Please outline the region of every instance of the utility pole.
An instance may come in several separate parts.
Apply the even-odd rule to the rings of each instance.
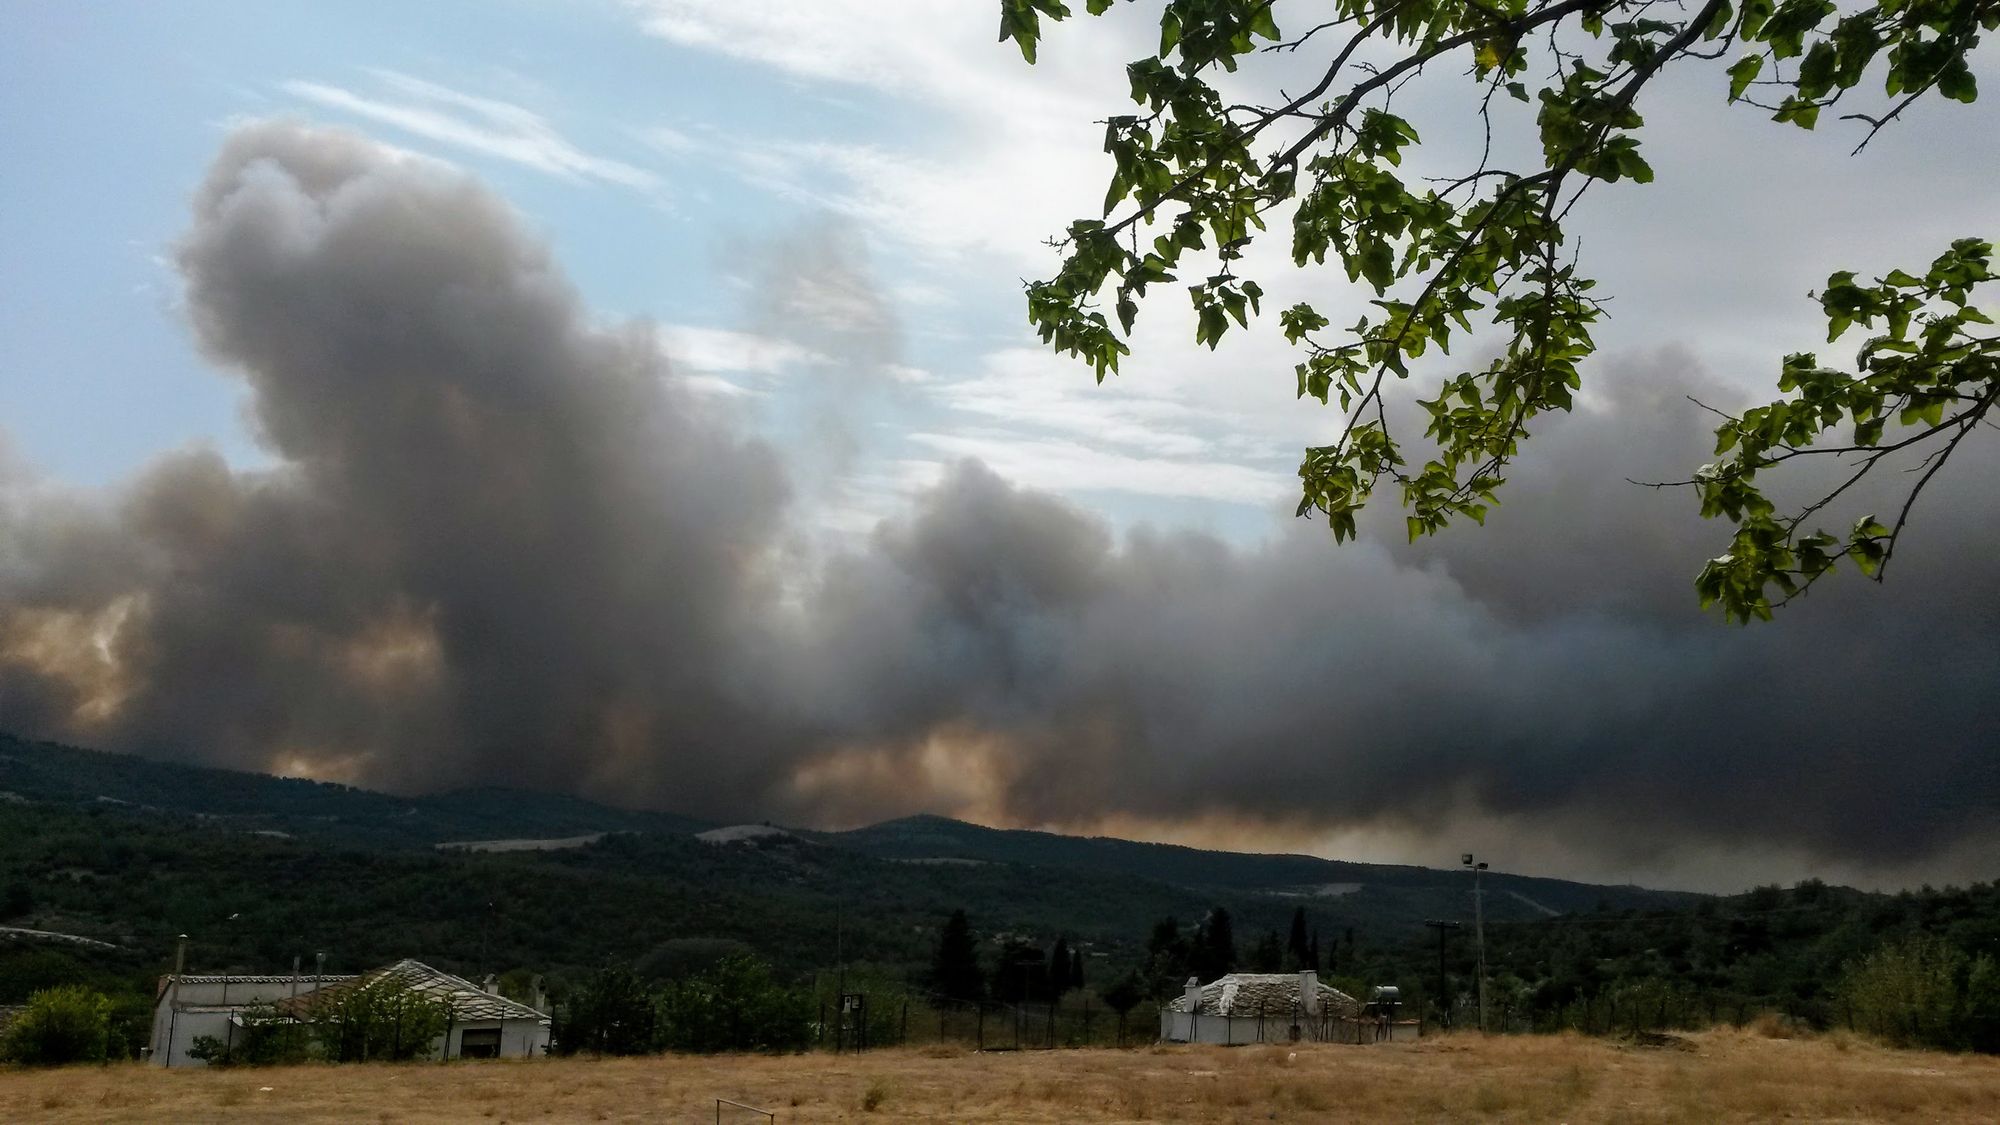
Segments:
[[[1450,1009],[1448,993],[1447,959],[1446,940],[1450,932],[1461,929],[1461,923],[1455,921],[1435,920],[1428,920],[1423,924],[1438,931],[1439,960],[1438,965],[1438,990],[1437,994],[1441,1023],[1448,1025]]]
[[[1482,1034],[1488,1030],[1487,975],[1483,931],[1483,890],[1481,884],[1481,876],[1488,868],[1488,863],[1476,860],[1472,853],[1462,853],[1462,864],[1472,871],[1473,878],[1475,913],[1475,927],[1477,954],[1479,1021]]]

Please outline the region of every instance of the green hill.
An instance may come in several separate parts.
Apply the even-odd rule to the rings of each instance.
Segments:
[[[1035,865],[1136,876],[1188,887],[1263,894],[1313,903],[1328,903],[1352,896],[1393,892],[1415,905],[1435,903],[1433,914],[1455,915],[1462,909],[1471,886],[1464,870],[1346,862],[1296,854],[1237,853],[1102,837],[1083,838],[1036,831],[993,829],[935,816],[914,816],[817,838],[874,855],[897,858],[956,858]],[[1606,886],[1492,872],[1485,881],[1493,896],[1490,908],[1503,917],[1531,917],[1593,909],[1639,909],[1690,905],[1705,896],[1627,886]]]
[[[712,826],[692,818],[664,813],[616,809],[571,796],[495,788],[477,788],[417,797],[400,797],[338,784],[204,767],[24,740],[0,732],[0,791],[37,803],[76,806],[95,804],[198,817],[241,830],[275,832],[355,846],[427,846],[446,841],[525,837],[559,837],[611,831],[693,832]]]

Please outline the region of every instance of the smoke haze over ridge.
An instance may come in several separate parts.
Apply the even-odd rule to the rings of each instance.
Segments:
[[[1452,855],[1469,835],[1563,872],[1657,871],[1716,886],[1746,883],[1731,857],[1765,856],[1769,871],[1827,869],[1862,878],[1988,879],[2000,839],[2000,603],[1993,590],[1993,443],[1970,448],[1937,487],[1888,589],[1843,576],[1767,627],[1728,629],[1694,611],[1689,576],[1721,534],[1692,516],[1689,496],[1636,490],[1623,479],[1677,477],[1706,457],[1708,430],[1681,396],[1710,391],[1691,357],[1673,350],[1598,363],[1591,404],[1532,443],[1489,527],[1406,547],[1385,510],[1359,545],[1335,548],[1319,526],[1286,522],[1255,546],[1165,527],[1118,534],[1100,518],[968,460],[866,536],[800,564],[801,472],[787,452],[684,384],[646,324],[603,327],[508,205],[463,173],[338,130],[267,121],[232,131],[195,199],[193,224],[176,251],[191,325],[206,356],[247,383],[250,425],[274,466],[238,470],[208,449],[176,450],[111,494],[71,493],[0,455],[0,728],[79,743],[415,790],[488,782],[556,789],[716,817],[846,823],[927,809],[989,821],[1173,835],[1177,825],[1260,844],[1369,839],[1386,856]]]

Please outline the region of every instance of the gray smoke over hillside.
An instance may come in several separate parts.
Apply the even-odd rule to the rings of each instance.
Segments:
[[[1377,527],[1363,544],[1335,549],[1318,525],[1289,525],[1254,549],[1159,528],[1119,538],[1094,517],[967,462],[866,541],[799,578],[787,549],[797,511],[779,455],[685,393],[644,326],[602,329],[512,212],[464,175],[337,132],[266,122],[233,133],[199,194],[178,261],[200,346],[248,383],[251,422],[277,467],[243,472],[201,449],[170,453],[114,497],[64,493],[0,456],[0,727],[70,741],[415,790],[487,782],[554,788],[721,817],[773,815],[832,823],[927,809],[1001,822],[1082,826],[1217,824],[1299,840],[1361,829],[1425,841],[1472,822],[1601,870],[1687,847],[1781,853],[1868,870],[1909,870],[2000,836],[2000,598],[1994,598],[1992,442],[1941,481],[1887,591],[1844,576],[1769,627],[1730,629],[1694,611],[1689,576],[1722,533],[1692,516],[1689,496],[1635,489],[1622,478],[1681,476],[1706,453],[1706,425],[1682,396],[1711,394],[1687,357],[1669,353],[1604,367],[1595,408],[1546,427],[1488,527],[1409,547]]]

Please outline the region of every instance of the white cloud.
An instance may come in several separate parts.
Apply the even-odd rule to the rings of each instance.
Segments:
[[[801,80],[914,96],[964,107],[1020,109],[1067,98],[1065,83],[1049,83],[1047,70],[1062,67],[1069,55],[1113,51],[1103,60],[1121,64],[1132,56],[1136,39],[1107,43],[1103,35],[1065,50],[1052,44],[1044,53],[1040,80],[1025,73],[1028,69],[1013,46],[996,44],[997,6],[978,0],[760,0],[755,4],[732,0],[629,0],[646,32],[672,43],[764,65]],[[995,95],[1012,95],[1014,102],[994,103]]]
[[[1239,463],[1139,456],[1101,449],[1060,438],[1025,438],[1014,432],[913,433],[910,440],[953,458],[975,457],[1015,484],[1058,492],[1119,492],[1148,496],[1222,501],[1269,508],[1287,499],[1297,488],[1294,478]]]
[[[828,362],[826,357],[794,342],[743,332],[688,325],[671,325],[662,328],[662,345],[671,362],[688,371],[710,374],[726,373],[775,376],[800,367]]]
[[[429,140],[504,160],[573,181],[592,180],[645,190],[656,189],[661,181],[653,173],[623,162],[586,153],[562,135],[541,115],[514,103],[480,97],[392,71],[372,71],[394,97],[369,96],[344,87],[301,80],[283,82],[280,87],[293,97],[380,123]]]
[[[951,410],[1010,427],[1059,432],[1095,443],[1123,446],[1140,453],[1163,457],[1199,457],[1211,452],[1214,443],[1197,430],[1212,427],[1218,420],[1183,402],[1144,390],[1135,382],[1095,386],[1080,365],[1038,349],[1014,347],[986,355],[978,373],[937,386],[932,392],[934,400]]]
[[[830,140],[820,136],[721,139],[722,156],[759,186],[859,219],[878,238],[917,252],[928,265],[957,264],[972,254],[1020,272],[1043,272],[1055,262],[1044,241],[1088,209],[1105,176],[1100,119],[1130,104],[1122,66],[1146,51],[1151,35],[1136,12],[1087,21],[1088,27],[1052,29],[1037,65],[1029,67],[1011,44],[996,43],[997,9],[981,0],[703,0],[632,0],[644,30],[671,43],[767,67],[816,89],[862,88],[900,103],[895,142]]]

